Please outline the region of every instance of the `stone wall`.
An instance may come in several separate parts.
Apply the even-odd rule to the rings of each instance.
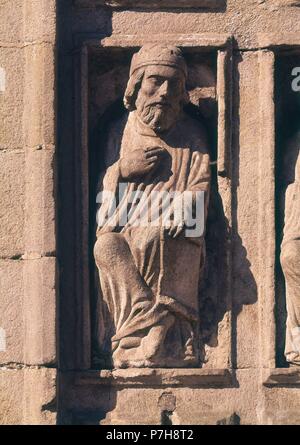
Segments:
[[[2,123],[0,132],[1,184],[0,264],[1,296],[0,326],[6,345],[0,353],[0,424],[93,424],[162,424],[167,420],[175,424],[291,424],[300,422],[300,369],[287,367],[283,357],[281,332],[284,327],[284,291],[276,285],[281,279],[278,270],[278,242],[281,228],[275,225],[277,172],[278,168],[277,114],[278,96],[277,65],[285,54],[292,52],[295,62],[300,59],[300,2],[279,0],[163,1],[23,0],[0,0],[1,24],[0,51],[0,112]],[[91,148],[88,135],[99,111],[91,106],[91,89],[102,57],[114,59],[137,50],[143,43],[168,41],[183,48],[186,53],[213,54],[217,62],[218,150],[225,150],[227,168],[215,172],[230,230],[227,247],[226,308],[218,326],[219,345],[212,344],[208,364],[198,370],[96,370],[93,361],[92,336],[94,315],[89,244],[91,220],[90,174]],[[223,101],[227,111],[222,116],[220,105]]]
[[[55,148],[56,143],[55,78],[56,14],[56,2],[42,1],[17,1],[13,3],[1,0],[1,36],[0,50],[1,66],[5,80],[1,93],[1,134],[0,138],[1,174],[1,234],[0,238],[1,264],[1,309],[0,322],[5,344],[0,359],[0,376],[1,424],[46,424],[55,422],[56,374],[56,292],[57,288],[56,273],[56,197],[54,177],[56,173]]]

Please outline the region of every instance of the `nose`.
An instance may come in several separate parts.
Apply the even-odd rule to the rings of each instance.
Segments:
[[[161,97],[165,97],[168,96],[169,92],[169,83],[166,79],[161,86],[159,90],[159,94]]]

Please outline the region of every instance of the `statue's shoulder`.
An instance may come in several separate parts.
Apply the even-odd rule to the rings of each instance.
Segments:
[[[208,153],[207,131],[203,123],[195,119],[186,113],[183,113],[182,117],[179,124],[181,133],[184,138],[184,142],[190,146],[193,151],[199,151],[204,153]]]

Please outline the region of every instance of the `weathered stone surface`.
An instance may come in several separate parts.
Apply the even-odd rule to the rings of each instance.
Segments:
[[[257,33],[273,33],[283,35],[292,31],[295,33],[300,31],[300,21],[299,23],[300,12],[299,8],[277,6],[271,1],[253,0],[250,7],[248,2],[242,2],[239,0],[227,0],[227,5],[226,10],[222,13],[214,14],[212,10],[202,14],[194,10],[190,11],[188,16],[185,14],[176,14],[176,16],[165,11],[156,11],[151,12],[145,11],[135,14],[134,20],[131,19],[133,15],[133,11],[121,11],[113,15],[113,28],[115,33],[127,35],[141,33],[149,36],[162,33],[182,33],[186,30],[192,30],[193,33],[214,33],[217,35],[223,32],[233,33],[240,48],[257,48],[258,43],[257,38]]]
[[[83,384],[74,386],[74,375],[66,374],[62,376],[65,387],[73,390],[68,392],[68,397],[64,399],[64,411],[69,414],[66,423],[76,421],[83,424],[124,425],[135,424],[158,425],[164,424],[165,416],[162,400],[167,392],[175,408],[169,417],[170,425],[192,425],[241,424],[262,424],[262,417],[263,398],[260,392],[260,384],[258,375],[255,370],[237,370],[236,377],[241,387],[236,386],[221,388],[214,387],[208,388],[193,387],[189,388],[187,384],[183,387],[162,387],[154,386],[145,388],[139,387],[138,388],[122,386],[122,390],[115,387],[109,387]],[[131,410],[126,409],[130,403]]]
[[[300,421],[300,409],[299,386],[297,387],[283,388],[265,388],[263,394],[263,400],[262,423],[269,425],[299,425]]]
[[[41,259],[11,260],[0,260],[1,302],[0,327],[5,336],[5,350],[0,352],[0,364],[27,364],[31,365],[56,364],[56,323],[55,302],[56,280],[56,258],[39,258]]]
[[[24,251],[24,212],[25,180],[24,176],[25,160],[24,152],[17,150],[12,151],[8,150],[0,150],[0,160],[1,164],[0,179],[1,197],[0,220],[0,257],[5,258],[20,256]]]
[[[0,39],[1,43],[6,42],[11,42],[18,43],[22,41],[23,33],[23,0],[15,0],[13,6],[10,0],[0,0],[1,33],[1,37]]]
[[[35,148],[27,148],[25,158],[26,162],[25,169],[25,189],[26,193],[25,206],[25,237],[24,242],[26,257],[46,255],[55,255],[56,247],[56,224],[55,219],[56,211],[55,207],[56,193],[55,179],[56,171],[56,156],[53,148],[46,148],[41,146],[41,149]]]
[[[56,31],[56,1],[38,0],[24,0],[24,7],[23,11],[24,17],[24,31],[23,38],[25,42],[38,43],[46,43],[48,42],[55,43]],[[53,70],[53,64],[49,64],[49,68]]]
[[[288,366],[284,354],[285,320],[285,298],[296,301],[298,288],[290,279],[297,276],[299,249],[290,248],[281,255],[285,276],[281,273],[279,258],[283,226],[285,188],[291,181],[291,162],[287,162],[284,155],[300,145],[286,143],[299,129],[298,92],[291,89],[292,69],[299,65],[300,31],[300,2],[296,0],[211,1],[207,0],[66,0],[62,2],[51,0],[0,0],[0,182],[1,196],[0,225],[0,424],[56,424],[56,401],[63,423],[118,425],[123,424],[300,424],[299,365]],[[87,232],[94,233],[94,228],[87,226],[93,204],[93,170],[100,168],[93,158],[95,148],[87,141],[89,130],[94,130],[100,117],[102,133],[109,125],[112,117],[120,111],[118,103],[125,89],[130,57],[146,43],[164,43],[182,48],[186,59],[193,58],[210,73],[202,89],[191,92],[192,105],[209,121],[213,151],[212,164],[214,187],[218,188],[228,233],[226,248],[229,272],[225,284],[226,301],[214,289],[213,283],[219,279],[219,269],[212,260],[216,276],[209,290],[221,307],[217,313],[214,304],[205,308],[212,321],[219,320],[217,332],[210,332],[203,369],[90,370],[89,332],[95,313],[91,293],[82,277],[90,276]],[[61,362],[70,372],[60,372],[60,392],[55,383],[56,350],[60,351]],[[217,147],[233,157],[225,168],[215,154]],[[227,79],[219,66],[222,57],[229,60]],[[59,272],[64,284],[58,292],[56,251],[59,255]],[[226,126],[231,132],[227,149],[223,139]],[[227,102],[228,112],[224,113],[225,99],[232,90],[233,103]],[[285,77],[277,81],[281,65],[286,67]],[[93,87],[103,80],[102,90]],[[104,70],[112,64],[116,71]],[[59,230],[59,245],[57,250],[57,226]],[[58,312],[61,324],[57,330]],[[4,351],[3,328],[6,334]],[[86,370],[72,373],[75,368]],[[218,226],[212,234],[218,236]],[[90,306],[92,320],[88,316]]]
[[[55,137],[55,54],[56,18],[55,1],[36,1],[28,0],[11,2],[0,0],[1,27],[0,38],[0,165],[1,210],[0,215],[0,279],[1,283],[0,344],[0,424],[50,424],[56,422],[56,369],[29,367],[24,363],[55,366],[56,358],[56,259],[52,257],[56,251],[54,203],[55,189],[55,168],[54,151]]]
[[[1,309],[0,314],[0,327],[2,334],[2,340],[4,344],[2,348],[0,348],[0,364],[15,363],[23,363],[24,333],[23,306],[23,295],[24,291],[23,286],[23,262],[20,260],[0,260],[0,305]]]
[[[75,0],[75,5],[81,7],[111,6],[112,7],[123,8],[121,7],[144,8],[177,8],[205,8],[212,9],[224,6],[224,0],[159,0],[161,1],[155,0]]]
[[[233,159],[232,185],[227,177],[221,184],[222,190],[232,187],[233,262],[232,273],[233,284],[232,295],[233,312],[222,323],[218,338],[230,338],[232,349],[228,364],[238,368],[233,387],[205,389],[169,388],[152,388],[135,376],[122,375],[122,391],[118,390],[117,379],[113,376],[120,371],[104,371],[106,384],[97,386],[98,373],[81,376],[82,384],[77,386],[76,395],[72,392],[74,380],[65,395],[66,411],[70,414],[71,422],[88,423],[92,417],[94,422],[114,423],[162,423],[161,412],[158,403],[164,391],[176,399],[176,407],[171,418],[173,423],[242,424],[282,423],[291,421],[283,415],[283,406],[288,408],[291,397],[291,419],[297,423],[296,411],[297,377],[290,371],[290,376],[285,379],[272,373],[270,382],[278,381],[276,397],[280,397],[281,389],[284,400],[281,406],[275,404],[279,414],[272,415],[272,388],[269,393],[264,392],[261,368],[275,366],[275,336],[274,311],[275,223],[273,218],[275,209],[274,195],[275,131],[273,82],[275,61],[273,53],[264,49],[276,47],[278,51],[285,46],[296,48],[299,44],[299,8],[288,7],[292,2],[263,1],[258,0],[251,3],[228,0],[222,13],[191,11],[187,14],[176,14],[172,11],[123,9],[113,11],[111,20],[107,25],[107,38],[101,38],[99,60],[102,54],[111,54],[112,58],[133,50],[146,43],[166,42],[183,47],[185,52],[221,48],[225,48],[229,40],[221,38],[221,34],[232,33],[234,37],[233,68],[233,114],[231,123],[233,134],[231,147]],[[90,10],[77,8],[78,19],[72,19],[77,32],[80,27],[86,31],[91,24],[95,33],[103,24],[104,8]],[[116,100],[120,95],[117,89],[113,90],[113,74],[110,87]],[[221,346],[222,363],[228,357],[226,348]],[[225,201],[227,214],[230,216],[230,194]],[[110,93],[107,89],[101,104],[106,108],[106,98]],[[97,402],[97,394],[104,396],[103,404]],[[218,357],[214,357],[212,368],[217,369]],[[132,410],[128,416],[125,408],[129,402]],[[101,95],[92,103],[101,102]],[[137,389],[129,383],[142,385]],[[146,399],[150,402],[146,408],[144,403]],[[124,75],[128,66],[122,67]],[[212,342],[211,351],[217,346]],[[209,370],[209,361],[204,369]],[[105,387],[111,380],[112,386]],[[289,385],[288,389],[279,386]],[[82,408],[78,408],[78,399]],[[91,20],[91,13],[96,17]]]
[[[269,0],[269,2],[279,6],[285,7],[296,6],[300,6],[300,1],[298,0]]]
[[[56,423],[56,370],[52,369],[18,368],[16,369],[8,368],[0,368],[0,425],[48,425]]]
[[[57,372],[55,369],[45,368],[38,369],[28,368],[24,370],[23,408],[23,424],[28,425],[55,425],[57,420]]]
[[[0,150],[7,149],[20,149],[23,145],[23,128],[22,123],[24,107],[23,95],[24,93],[24,73],[25,53],[24,49],[17,46],[12,45],[12,47],[6,46],[2,46],[0,41],[0,67],[4,70],[5,78],[5,90],[0,93],[0,117],[2,124],[0,130]]]
[[[253,148],[258,147],[260,142],[259,135],[256,130],[259,124],[259,115],[253,112],[259,105],[259,95],[257,78],[259,74],[258,56],[254,53],[242,53],[236,60],[236,68],[239,74],[239,94],[234,97],[234,106],[239,114],[238,121],[238,132],[234,134],[235,140],[235,150],[233,154],[233,167],[235,171],[234,186],[236,190],[238,203],[236,220],[233,224],[237,230],[234,234],[233,259],[234,280],[233,285],[234,296],[233,305],[237,318],[237,331],[243,333],[237,342],[237,366],[241,368],[254,367],[258,365],[258,356],[256,352],[259,348],[258,339],[258,318],[257,305],[253,304],[257,301],[257,269],[256,265],[258,250],[258,232],[252,228],[258,225],[257,214],[250,209],[258,206],[259,190],[256,175],[258,167],[258,151]],[[252,326],[251,330],[245,327]]]
[[[24,281],[24,307],[23,311],[25,323],[24,334],[25,349],[24,354],[24,363],[31,365],[55,365],[56,361],[56,277],[56,259],[48,257],[35,259],[30,257],[24,260],[24,267],[23,271]]]
[[[278,386],[299,387],[300,385],[300,370],[298,366],[294,366],[289,368],[265,369],[263,377],[264,379],[264,385],[268,387]]]
[[[17,369],[7,369],[0,368],[0,425],[21,425],[23,422],[23,405],[22,401],[23,393],[24,378],[24,374],[23,370]]]
[[[156,386],[167,387],[202,387],[217,386],[224,387],[229,386],[234,383],[234,378],[232,373],[227,369],[199,369],[195,368],[189,369],[138,369],[130,368],[132,369],[109,371],[88,371],[74,376],[74,381],[76,385],[98,385],[124,387],[152,387]]]
[[[276,229],[274,216],[275,212],[275,180],[274,176],[275,160],[275,113],[274,102],[275,86],[273,81],[275,73],[275,58],[272,51],[261,51],[258,56],[259,66],[259,74],[260,116],[260,120],[262,128],[260,132],[259,153],[259,194],[258,198],[259,206],[258,229],[259,281],[263,283],[258,289],[259,314],[261,363],[263,367],[271,368],[276,366],[275,349],[276,338],[274,312],[275,308],[274,293],[276,250],[275,242],[276,236]],[[267,231],[267,238],[265,235]]]
[[[30,149],[51,148],[55,145],[55,52],[53,43],[35,42],[25,47],[25,62],[26,64],[24,98],[24,119],[23,123],[24,135],[24,145]]]

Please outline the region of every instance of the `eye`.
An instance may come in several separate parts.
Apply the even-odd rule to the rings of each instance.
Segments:
[[[179,89],[181,85],[181,81],[179,79],[176,79],[172,80],[170,84],[172,88],[177,89],[178,87]]]
[[[151,79],[151,83],[155,86],[161,86],[163,82],[163,79],[159,77],[152,77]]]

